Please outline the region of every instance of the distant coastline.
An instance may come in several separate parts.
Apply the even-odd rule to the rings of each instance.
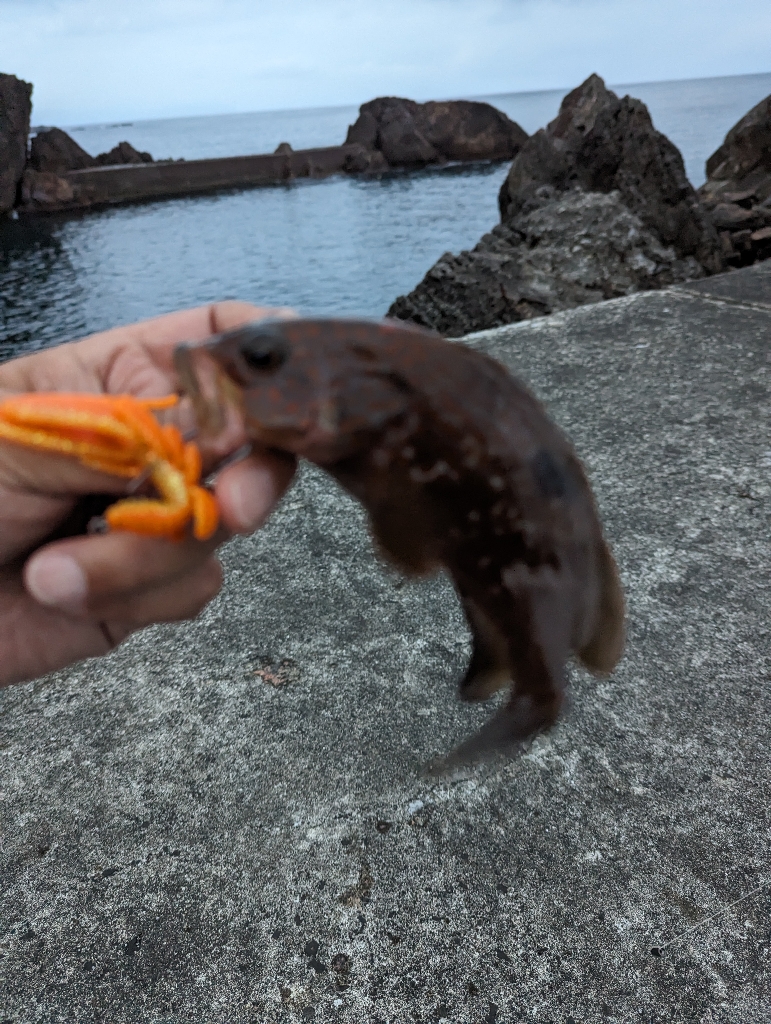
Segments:
[[[158,157],[197,159],[248,153],[272,153],[282,140],[289,140],[295,149],[323,148],[344,139],[348,126],[356,119],[358,108],[355,104],[330,107],[280,109],[273,111],[242,112],[145,119],[136,118],[90,123],[81,122],[61,125],[93,155],[110,149],[127,136],[139,150],[148,150]],[[689,179],[696,188],[705,181],[704,165],[708,156],[719,146],[729,128],[758,101],[771,92],[771,71],[758,74],[609,85],[619,94],[631,93],[647,104],[657,128],[673,140],[683,155]],[[466,98],[488,102],[499,109],[531,135],[555,117],[563,96],[572,88],[568,83],[564,88],[521,92],[493,93]]]
[[[217,190],[283,183],[298,178],[315,178],[338,174],[379,174],[391,169],[414,169],[453,162],[512,160],[529,136],[522,128],[490,104],[465,100],[417,102],[405,98],[381,97],[363,104],[342,145],[296,150],[283,140],[272,153],[193,160],[155,160],[149,151],[139,151],[128,140],[120,140],[114,148],[93,157],[71,135],[57,127],[37,128],[28,146],[32,85],[4,74],[0,106],[13,114],[2,119],[6,127],[0,145],[15,153],[4,195],[0,200],[0,212],[51,213],[204,193]]]

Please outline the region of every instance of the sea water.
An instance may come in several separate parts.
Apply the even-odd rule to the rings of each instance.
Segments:
[[[509,165],[493,164],[389,174],[379,179],[333,178],[146,203],[79,214],[5,220],[0,225],[0,358],[180,308],[237,296],[261,304],[291,306],[303,313],[381,316],[396,296],[412,289],[443,252],[470,248],[498,221],[497,194]],[[159,158],[199,158],[272,151],[284,140],[296,149],[341,143],[358,112],[355,106],[68,127],[74,138],[92,154],[107,150],[123,139]],[[681,149],[690,180],[697,186],[704,181],[704,163],[732,125],[771,90],[771,74],[613,87],[645,101],[656,125]],[[532,133],[555,117],[565,90],[484,97]]]

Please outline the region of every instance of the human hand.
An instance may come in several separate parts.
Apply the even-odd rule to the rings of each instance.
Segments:
[[[96,493],[125,493],[126,481],[88,469],[73,459],[29,449],[0,440],[0,686],[33,678],[81,659],[106,653],[132,632],[154,622],[192,618],[218,593],[222,571],[213,550],[233,533],[250,533],[263,523],[291,480],[293,463],[267,454],[254,455],[223,470],[216,479],[215,492],[223,525],[207,543],[191,539],[175,542],[118,531],[103,535],[70,537],[45,543],[71,514],[81,496]],[[176,389],[172,352],[178,343],[195,341],[277,312],[242,303],[224,302],[112,330],[50,350],[19,358],[0,367],[0,392],[65,391],[158,397]]]

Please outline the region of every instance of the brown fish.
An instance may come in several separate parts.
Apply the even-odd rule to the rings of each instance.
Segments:
[[[296,320],[263,321],[222,334],[201,348],[179,348],[176,365],[204,427],[221,414],[222,399],[239,405],[248,437],[256,444],[304,457],[329,472],[368,509],[375,539],[387,557],[408,575],[421,575],[445,566],[458,590],[473,636],[473,654],[459,693],[466,700],[482,700],[512,682],[511,699],[481,731],[456,752],[460,761],[519,740],[554,723],[563,701],[566,662],[573,653],[593,673],[609,673],[620,659],[624,642],[624,602],[615,563],[604,538],[592,492],[573,448],[531,393],[498,362],[470,348],[396,321]]]

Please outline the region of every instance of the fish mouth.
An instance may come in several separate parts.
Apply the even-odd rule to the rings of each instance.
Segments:
[[[302,449],[307,427],[298,427],[296,422],[267,422],[250,410],[248,390],[235,381],[222,364],[212,342],[203,345],[183,344],[176,347],[173,358],[181,392],[190,400],[197,430],[203,439],[217,452],[236,446],[246,437],[253,444],[266,449],[280,450],[296,454]]]
[[[174,365],[182,392],[190,399],[198,428],[205,435],[213,437],[223,432],[228,422],[228,410],[237,410],[242,416],[242,392],[227,375],[213,356],[201,345],[180,344],[175,348],[173,356]]]

